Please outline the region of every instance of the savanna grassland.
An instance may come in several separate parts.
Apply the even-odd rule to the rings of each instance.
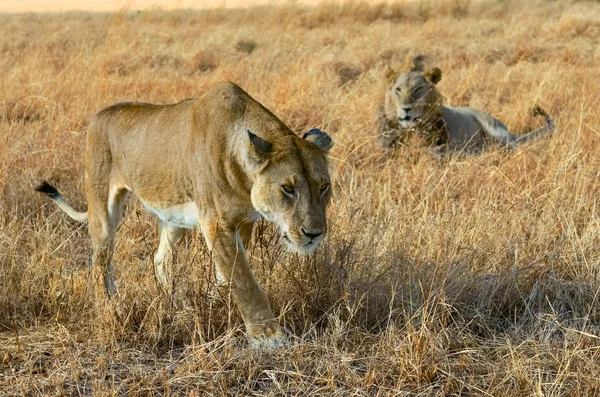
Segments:
[[[596,2],[426,0],[375,6],[360,2],[221,10],[0,15],[0,395],[401,395],[600,396],[600,146],[600,5]],[[246,343],[241,320],[227,293],[217,289],[210,254],[197,231],[179,243],[172,300],[161,299],[153,279],[152,258],[157,245],[156,221],[134,198],[128,201],[117,237],[116,256],[118,296],[107,303],[88,267],[91,248],[85,225],[73,222],[32,188],[44,178],[55,184],[77,209],[85,209],[83,153],[87,123],[98,110],[114,102],[132,100],[165,104],[201,95],[215,82],[233,80],[299,133],[318,126],[335,138],[331,159],[334,196],[328,211],[331,232],[315,254],[305,257],[285,252],[273,226],[258,222],[248,253],[252,267],[291,338],[289,348],[275,352],[253,352]],[[543,123],[529,114],[535,104],[542,106],[557,121],[557,133],[509,152],[495,148],[480,155],[438,159],[416,144],[387,153],[376,147],[375,111],[381,96],[383,71],[387,64],[400,69],[408,57],[425,53],[444,73],[439,86],[448,104],[478,107],[503,120],[512,131],[526,131]]]

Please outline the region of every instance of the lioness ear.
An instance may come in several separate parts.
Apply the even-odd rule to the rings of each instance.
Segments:
[[[397,73],[388,65],[387,67],[386,65],[385,74],[386,80],[390,83],[396,82],[395,81],[397,77]]]
[[[440,80],[441,82],[442,75],[442,71],[438,68],[437,67],[428,70],[423,74],[426,79],[434,84],[437,84]]]
[[[247,134],[251,145],[257,153],[264,155],[271,153],[272,149],[272,144],[269,142],[261,138],[254,134],[249,130],[247,130]]]
[[[303,139],[313,143],[323,152],[327,153],[332,146],[333,146],[333,142],[330,136],[326,133],[316,128],[314,128],[307,132],[303,135]]]

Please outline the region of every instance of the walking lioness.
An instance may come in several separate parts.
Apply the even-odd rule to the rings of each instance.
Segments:
[[[412,68],[403,73],[397,73],[388,66],[385,71],[386,87],[382,101],[376,112],[379,145],[384,148],[391,148],[406,142],[413,134],[421,137],[426,144],[434,148],[433,153],[440,154],[447,152],[478,152],[494,141],[511,148],[522,142],[553,133],[555,126],[550,117],[539,107],[534,108],[533,115],[544,115],[546,125],[534,131],[519,135],[512,135],[503,123],[487,113],[468,107],[451,107],[443,106],[442,97],[437,88],[443,74],[439,68],[423,69],[424,56],[414,57]]]
[[[243,317],[250,340],[255,346],[274,347],[281,345],[285,339],[271,310],[268,299],[256,280],[248,264],[244,248],[250,239],[253,224],[261,215],[278,225],[290,250],[305,254],[312,252],[323,238],[327,230],[325,210],[331,195],[330,180],[326,155],[333,142],[325,132],[313,129],[300,138],[275,116],[235,84],[223,81],[199,99],[191,99],[172,105],[157,105],[138,103],[120,103],[101,110],[91,121],[87,135],[85,158],[85,182],[88,212],[78,212],[68,205],[56,189],[46,183],[35,189],[46,194],[76,221],[87,221],[93,245],[93,265],[102,269],[106,291],[110,295],[116,291],[111,261],[115,244],[114,239],[124,199],[130,191],[141,200],[145,207],[159,217],[160,243],[154,259],[156,280],[162,289],[168,291],[169,283],[166,267],[172,253],[172,246],[185,229],[199,226],[213,255],[219,278],[231,283],[232,294]]]

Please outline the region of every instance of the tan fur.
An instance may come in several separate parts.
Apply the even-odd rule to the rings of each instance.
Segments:
[[[152,211],[159,215],[160,245],[155,258],[155,269],[157,281],[162,289],[168,291],[169,276],[166,268],[174,243],[185,229],[199,225],[213,254],[219,277],[230,283],[233,295],[252,340],[262,346],[276,346],[282,343],[283,337],[265,294],[257,282],[247,262],[244,246],[250,238],[253,224],[261,215],[278,224],[290,249],[302,253],[313,251],[326,233],[325,210],[330,198],[330,181],[326,156],[332,140],[324,133],[314,129],[303,138],[297,136],[269,111],[234,84],[225,82],[217,85],[202,97],[164,106],[138,103],[117,104],[100,111],[91,122],[87,136],[85,164],[89,230],[93,245],[93,264],[103,269],[106,289],[111,295],[115,290],[111,261],[114,248],[114,239],[123,201],[128,192],[132,192]],[[55,189],[47,185],[38,189],[48,194],[65,210],[70,208]],[[283,185],[294,187],[293,195],[283,190]],[[79,220],[85,219],[85,214],[78,213]]]
[[[493,140],[512,148],[517,144],[544,135],[552,133],[554,129],[554,123],[546,113],[536,106],[533,115],[544,115],[547,125],[533,132],[513,137],[503,123],[488,114],[472,108],[464,107],[444,107],[442,97],[436,86],[443,74],[439,68],[434,68],[423,71],[423,57],[416,57],[413,62],[413,67],[405,73],[397,73],[388,66],[385,70],[385,88],[383,98],[376,115],[379,132],[378,140],[381,147],[388,148],[403,144],[414,134],[419,136],[430,146],[436,147],[436,152],[445,151],[479,151]]]

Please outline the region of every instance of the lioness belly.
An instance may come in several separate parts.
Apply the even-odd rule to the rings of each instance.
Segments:
[[[181,228],[193,228],[197,225],[199,213],[196,203],[190,202],[174,205],[169,205],[161,206],[148,204],[142,200],[143,203],[147,210],[155,214],[163,221],[173,226]]]

